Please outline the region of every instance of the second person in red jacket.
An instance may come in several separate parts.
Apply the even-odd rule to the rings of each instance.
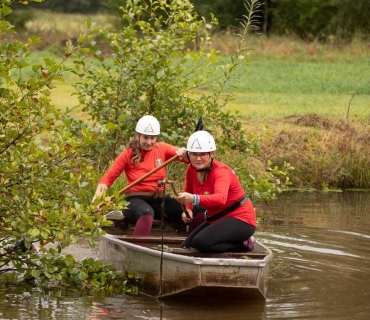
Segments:
[[[215,140],[209,132],[205,131],[197,131],[189,137],[187,145],[187,153],[190,160],[186,173],[185,192],[179,193],[177,200],[182,204],[186,205],[188,212],[192,213],[195,208],[202,208],[206,217],[206,221],[196,228],[187,238],[180,247],[194,248],[202,252],[229,252],[248,251],[252,250],[254,241],[252,237],[256,228],[256,216],[254,208],[244,191],[234,171],[227,165],[213,158],[216,148]],[[184,221],[189,222],[187,218],[183,216]]]

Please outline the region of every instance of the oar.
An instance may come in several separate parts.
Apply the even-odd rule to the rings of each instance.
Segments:
[[[176,197],[178,196],[178,193],[175,186],[174,181],[170,180],[166,181],[169,183],[172,188],[173,191]],[[187,217],[187,218],[191,219],[190,215],[185,205],[186,204],[183,204],[181,205],[184,212]]]
[[[177,159],[179,157],[176,155],[174,156],[163,163],[159,166],[153,169],[135,181],[125,187],[119,191],[119,194],[121,194],[125,192],[148,177],[156,172],[169,164]],[[101,202],[97,207],[99,209],[103,206],[105,202]],[[109,199],[110,201],[114,199],[115,197],[113,194]]]

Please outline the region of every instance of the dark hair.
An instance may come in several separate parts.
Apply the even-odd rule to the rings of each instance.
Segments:
[[[139,162],[141,157],[140,152],[139,134],[135,134],[130,140],[128,146],[130,148],[132,148],[132,152],[131,163],[135,165],[137,165]]]

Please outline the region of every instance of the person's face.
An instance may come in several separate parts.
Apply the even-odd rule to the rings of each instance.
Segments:
[[[140,134],[139,137],[140,149],[148,151],[152,149],[152,148],[156,142],[158,138],[158,136],[148,135],[144,135]]]
[[[191,162],[191,163],[197,170],[209,167],[210,165],[211,159],[211,155],[214,153],[208,152],[202,153],[192,152],[188,152],[189,158]]]

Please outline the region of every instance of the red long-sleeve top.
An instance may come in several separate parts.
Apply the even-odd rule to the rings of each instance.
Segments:
[[[197,172],[195,168],[189,165],[186,172],[185,192],[200,195],[200,200],[199,205],[206,208],[209,216],[214,215],[224,210],[232,205],[243,197],[245,193],[234,171],[224,163],[214,160],[211,170],[209,171],[205,182],[201,184],[197,181]],[[255,227],[256,227],[256,216],[254,208],[249,198],[246,202],[233,211],[222,218],[229,217],[237,218]],[[192,205],[187,205],[187,209],[191,209]],[[208,222],[212,224],[219,219]]]
[[[169,144],[161,142],[156,142],[151,150],[147,151],[142,151],[141,154],[143,160],[136,165],[132,164],[131,160],[133,151],[132,148],[125,148],[115,160],[110,167],[102,177],[99,182],[99,184],[106,184],[109,188],[122,173],[124,171],[127,179],[127,183],[130,184],[137,180],[169,159],[175,156],[178,148]],[[136,191],[145,192],[158,190],[158,181],[163,180],[166,176],[166,168],[164,167],[159,170],[148,177],[131,188],[129,191]]]

